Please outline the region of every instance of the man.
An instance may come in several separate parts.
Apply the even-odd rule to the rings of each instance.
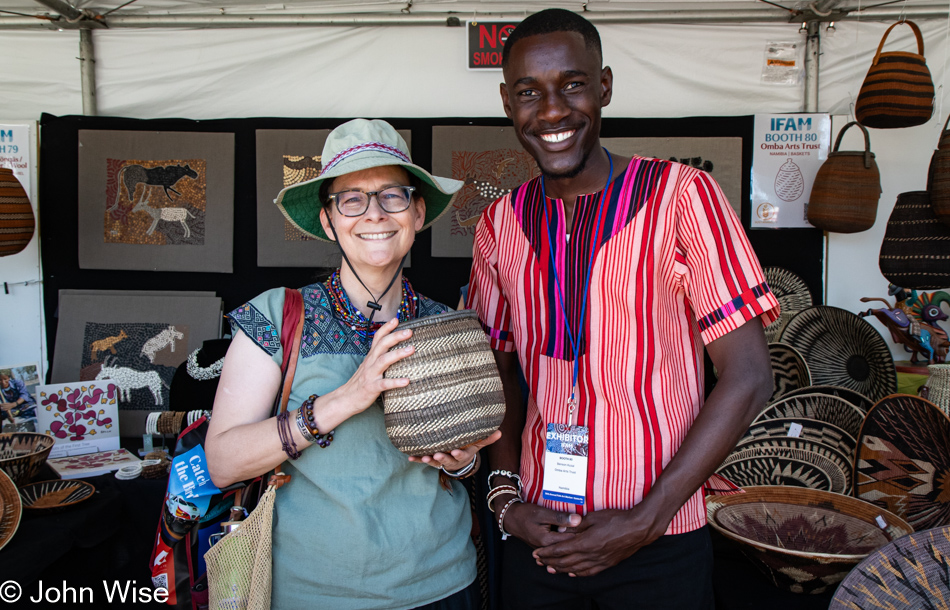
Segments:
[[[23,381],[13,378],[6,374],[0,374],[0,409],[7,418],[12,422],[15,415],[19,415],[27,410],[30,406],[34,406],[35,402],[33,398],[27,390]]]
[[[701,487],[728,454],[771,394],[772,378],[763,328],[778,316],[778,308],[740,224],[714,180],[705,172],[669,161],[611,156],[600,144],[601,109],[612,100],[612,72],[603,66],[599,34],[590,23],[570,11],[551,9],[526,18],[509,37],[504,48],[501,98],[522,145],[536,159],[542,174],[488,207],[477,226],[468,305],[477,310],[495,351],[508,407],[501,440],[488,449],[492,467],[520,475],[522,489],[513,477],[491,476],[491,506],[503,532],[514,536],[504,543],[502,592],[506,608],[582,608],[592,600],[601,608],[712,608],[712,556]],[[717,387],[703,404],[703,343],[719,372]],[[525,417],[516,378],[520,362],[530,391]]]

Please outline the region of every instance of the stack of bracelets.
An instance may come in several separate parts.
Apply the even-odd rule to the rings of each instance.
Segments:
[[[309,442],[318,445],[322,448],[328,447],[333,440],[334,431],[322,434],[319,430],[314,419],[313,410],[313,405],[318,396],[312,394],[296,411],[295,421],[298,429],[303,437]],[[282,444],[282,448],[290,459],[295,460],[301,456],[301,452],[297,449],[290,426],[291,411],[285,411],[277,415],[278,433]]]
[[[522,483],[519,475],[506,470],[494,470],[488,476],[488,485],[490,489],[487,498],[489,509],[494,512],[492,502],[496,499],[502,496],[514,496],[506,502],[497,514],[497,523],[502,536],[502,540],[506,540],[510,535],[504,528],[503,522],[506,513],[512,505],[523,502],[521,497],[522,487]],[[492,479],[496,476],[503,476],[517,483],[517,487],[509,484],[504,484],[496,486],[492,486]]]

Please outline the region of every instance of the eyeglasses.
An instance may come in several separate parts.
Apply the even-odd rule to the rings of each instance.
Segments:
[[[375,196],[381,209],[388,213],[397,213],[406,210],[410,205],[415,187],[409,186],[396,186],[377,191],[367,192],[352,190],[329,194],[329,198],[334,201],[340,214],[347,217],[354,217],[363,215],[368,210],[370,199]]]

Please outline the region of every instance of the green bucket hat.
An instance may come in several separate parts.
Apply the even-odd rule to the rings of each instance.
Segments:
[[[453,179],[433,176],[422,168],[412,163],[408,147],[405,141],[388,122],[380,120],[354,119],[337,127],[329,134],[322,152],[322,171],[317,178],[290,186],[280,191],[275,202],[288,221],[305,233],[323,241],[330,241],[323,228],[319,217],[322,205],[318,195],[323,182],[346,174],[376,167],[392,165],[401,166],[418,178],[421,183],[416,193],[424,198],[426,205],[425,223],[421,230],[428,228],[446,212],[464,183]]]

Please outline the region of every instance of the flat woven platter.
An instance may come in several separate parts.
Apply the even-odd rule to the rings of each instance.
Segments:
[[[790,432],[793,428],[797,429],[798,438],[830,447],[853,459],[857,443],[855,438],[840,428],[829,423],[805,418],[786,418],[780,419],[765,420],[752,424],[746,434],[742,437],[737,445],[737,450],[750,442],[770,438],[786,438],[790,436]]]
[[[393,445],[402,452],[414,456],[428,455],[463,447],[487,437],[499,427],[504,417],[505,402],[500,379],[493,355],[484,332],[474,311],[464,310],[413,320],[400,325],[397,330],[408,328],[414,331],[410,341],[415,348],[414,354],[391,365],[384,376],[410,379],[409,385],[384,392],[382,397],[386,430]]]
[[[785,394],[782,398],[789,398],[809,394],[821,394],[835,396],[843,399],[857,407],[866,414],[874,404],[874,401],[859,392],[851,389],[838,386],[826,385],[812,385],[810,386],[792,390]]]
[[[912,531],[911,527],[897,516],[872,505],[843,495],[802,488],[767,486],[746,488],[746,493],[727,496],[711,496],[706,499],[708,520],[712,527],[738,544],[744,554],[779,587],[797,593],[821,593],[836,586],[857,563],[879,548]]]
[[[906,395],[892,395],[878,402],[870,411],[859,436],[855,468],[855,496],[893,512],[907,521],[918,531],[950,524],[950,420],[937,406],[922,398]]]
[[[836,591],[828,610],[853,610],[857,608],[933,608],[946,607],[950,593],[947,589],[947,576],[950,572],[950,527],[941,527],[913,533],[892,542],[862,560],[844,579]]]
[[[794,390],[811,385],[811,378],[809,370],[804,358],[794,347],[783,343],[775,342],[768,344],[771,364],[773,373],[774,387],[773,395],[768,402],[772,402]]]
[[[833,396],[821,394],[807,394],[784,398],[770,405],[755,418],[755,423],[770,419],[801,418],[806,418],[828,423],[838,427],[857,439],[865,416],[863,412],[846,400]]]
[[[813,303],[813,297],[803,279],[795,273],[780,267],[765,267],[763,271],[767,282],[772,292],[776,297],[781,307],[781,312],[779,317],[764,329],[767,341],[771,343],[778,341],[782,331],[792,317],[800,311],[812,307]]]
[[[836,461],[818,453],[784,447],[769,447],[757,446],[736,451],[729,455],[716,472],[741,487],[764,485],[776,485],[801,487],[841,493],[848,488],[849,476]]]
[[[3,513],[0,519],[0,549],[2,549],[12,538],[16,532],[20,523],[22,512],[22,503],[16,487],[11,478],[4,472],[0,469],[0,497],[3,501]]]
[[[794,451],[804,451],[817,454],[832,461],[844,476],[845,481],[842,488],[831,490],[841,493],[850,494],[853,487],[852,471],[853,467],[853,453],[848,453],[827,445],[806,439],[790,437],[768,437],[748,441],[742,444],[741,450],[751,450],[759,448],[781,450],[788,454]]]
[[[40,512],[55,512],[66,509],[92,497],[96,489],[92,484],[79,480],[52,480],[29,484],[19,489],[24,509]]]
[[[802,311],[795,315],[783,330],[779,341],[793,346],[802,354],[810,370],[812,383],[819,385],[831,385],[850,388],[874,400],[878,400],[897,391],[897,374],[891,352],[883,338],[867,321],[844,309],[824,306],[817,306]]]

